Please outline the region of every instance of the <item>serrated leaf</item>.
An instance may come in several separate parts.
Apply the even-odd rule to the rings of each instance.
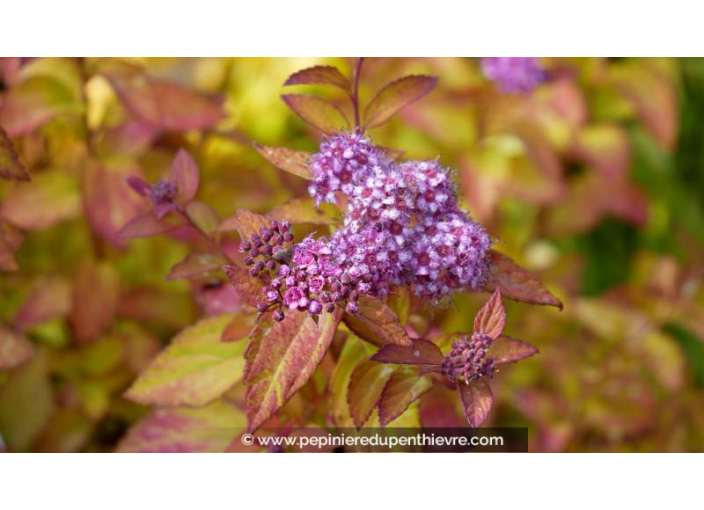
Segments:
[[[33,343],[20,333],[4,327],[0,326],[0,370],[8,370],[23,364],[32,359],[35,353],[35,348]]]
[[[380,425],[384,427],[405,412],[409,406],[432,387],[432,380],[426,376],[420,376],[415,370],[403,367],[395,371],[384,387],[378,403]]]
[[[216,401],[204,407],[190,408],[154,409],[144,418],[133,426],[117,446],[116,452],[136,452],[173,453],[177,452],[212,453],[224,452],[229,444],[245,425],[245,415],[233,406],[224,402]]]
[[[401,324],[398,317],[387,305],[376,299],[363,295],[359,300],[359,311],[354,314],[345,314],[343,319],[347,327],[362,339],[378,346],[389,344],[402,345],[412,345],[410,338]]]
[[[509,257],[494,250],[488,250],[487,257],[490,267],[488,279],[483,288],[486,292],[494,292],[498,287],[504,297],[514,300],[533,304],[548,305],[563,308],[563,303],[549,292],[535,275],[518,265]]]
[[[11,140],[3,128],[0,126],[0,177],[10,180],[27,181],[31,180],[31,177],[22,164]]]
[[[118,277],[114,267],[106,262],[97,264],[93,262],[82,263],[75,281],[72,302],[72,307],[69,319],[76,340],[80,343],[85,343],[93,341],[111,325],[116,312],[118,293]]]
[[[390,83],[381,89],[368,105],[365,114],[365,126],[369,129],[383,124],[402,108],[421,98],[427,94],[434,88],[438,81],[437,77],[414,75],[404,77]]]
[[[502,299],[500,288],[497,288],[491,297],[476,315],[474,323],[474,332],[486,334],[493,339],[497,338],[501,333],[505,325],[506,314]]]
[[[441,351],[434,343],[427,340],[419,339],[413,339],[411,345],[396,345],[388,344],[383,346],[371,359],[376,362],[383,363],[418,365],[439,365],[443,360],[443,356]]]
[[[260,228],[265,227],[269,227],[272,221],[264,216],[242,209],[237,211],[234,215],[229,217],[222,221],[217,230],[220,232],[226,231],[237,230],[241,239],[249,239],[254,234],[259,232]]]
[[[349,129],[349,123],[340,109],[335,105],[323,99],[317,97],[297,94],[281,95],[284,101],[300,118],[313,127],[326,134],[330,134]]]
[[[312,154],[308,152],[295,150],[283,147],[269,147],[254,143],[255,149],[266,159],[275,166],[280,169],[308,180],[312,180],[312,174],[309,165],[309,161]]]
[[[129,399],[139,403],[163,406],[202,406],[218,398],[242,378],[246,342],[222,342],[221,338],[223,331],[232,318],[229,314],[216,317],[204,319],[180,332],[172,341],[149,365],[124,395]]]
[[[271,210],[266,216],[273,220],[286,220],[293,224],[329,225],[333,225],[341,223],[339,210],[329,204],[322,204],[322,208],[316,208],[313,199],[293,199]]]
[[[337,427],[344,428],[354,427],[354,423],[350,413],[347,397],[351,375],[357,365],[368,359],[373,352],[373,347],[350,334],[343,346],[335,367],[330,385],[331,404],[329,410],[333,422]]]
[[[170,169],[170,180],[176,184],[182,199],[186,204],[193,200],[198,190],[199,184],[199,169],[193,157],[184,149],[180,149],[174,159]]]
[[[167,280],[173,280],[187,278],[191,278],[220,268],[224,262],[224,258],[219,254],[207,253],[191,253],[182,261],[173,266],[170,271]]]
[[[14,187],[6,197],[0,209],[0,216],[17,226],[26,230],[42,230],[52,226],[61,221],[77,216],[81,206],[78,184],[74,178],[67,174],[55,170],[36,175],[31,182],[18,184]]]
[[[264,295],[262,283],[258,279],[251,276],[248,270],[235,265],[222,266],[230,282],[234,287],[241,299],[250,306],[256,307],[257,303],[261,301]]]
[[[503,335],[493,340],[487,354],[488,357],[492,358],[495,364],[500,364],[516,362],[534,355],[539,352],[537,348],[525,342],[508,336]]]
[[[332,85],[338,87],[348,92],[352,89],[349,80],[336,68],[332,66],[316,66],[304,69],[290,75],[283,86],[300,85],[315,85],[313,84]]]
[[[376,407],[382,392],[386,384],[396,368],[371,361],[364,361],[356,366],[351,376],[347,393],[347,401],[349,406],[349,410],[355,425],[359,430],[368,420],[374,408]]]
[[[493,405],[493,394],[487,382],[481,380],[468,383],[458,381],[457,386],[460,393],[466,417],[470,425],[474,428],[481,426],[486,420]]]
[[[249,433],[253,432],[277,412],[308,380],[326,353],[340,320],[341,311],[338,307],[334,313],[322,313],[317,324],[308,314],[289,312],[283,321],[274,324],[264,332],[256,352],[248,363],[246,383],[248,387],[246,396]]]

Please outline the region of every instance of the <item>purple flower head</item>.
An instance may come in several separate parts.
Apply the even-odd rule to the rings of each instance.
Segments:
[[[464,337],[453,343],[450,354],[445,357],[440,367],[441,374],[447,377],[450,382],[454,382],[459,380],[467,383],[478,380],[484,377],[492,378],[496,369],[493,359],[486,356],[492,341],[492,339],[489,335],[481,333],[474,333],[470,338]]]
[[[482,59],[482,68],[485,76],[490,80],[497,84],[502,91],[506,93],[526,93],[531,91],[545,80],[545,73],[536,57],[486,57]]]

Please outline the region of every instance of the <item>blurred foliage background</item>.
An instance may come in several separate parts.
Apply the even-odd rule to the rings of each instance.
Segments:
[[[529,426],[532,451],[704,451],[704,147],[704,59],[543,58],[550,79],[528,95],[504,95],[482,76],[478,59],[382,59],[366,61],[360,92],[366,102],[383,84],[409,72],[440,76],[437,89],[371,134],[375,142],[417,159],[438,157],[445,166],[454,167],[463,203],[498,241],[497,248],[540,276],[546,286],[564,302],[564,311],[509,302],[507,332],[539,347],[541,354],[497,375],[493,386],[497,399],[490,426]],[[115,232],[147,205],[125,185],[126,175],[140,175],[153,182],[165,174],[176,151],[183,146],[196,158],[202,174],[198,199],[212,206],[209,216],[227,217],[240,207],[264,213],[294,197],[306,197],[306,181],[272,167],[254,151],[251,142],[314,151],[320,138],[289,111],[280,98],[283,82],[293,71],[316,64],[331,64],[350,74],[350,59],[200,59],[2,59],[0,73],[0,122],[32,181],[19,171],[0,185],[0,445],[11,451],[111,451],[149,410],[121,397],[136,375],[174,334],[203,316],[238,311],[242,305],[217,270],[207,277],[167,281],[170,269],[198,245],[199,239],[175,235],[124,242]],[[204,409],[166,411],[150,420],[173,420],[171,442],[189,439],[191,449],[224,450],[231,437],[193,437],[193,429],[204,423],[235,427],[244,424],[243,413],[217,402]],[[471,330],[471,321],[485,296],[460,296],[450,309],[438,312],[430,326],[418,318],[417,330]]]

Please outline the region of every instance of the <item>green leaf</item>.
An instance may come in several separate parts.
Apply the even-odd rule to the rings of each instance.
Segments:
[[[246,396],[249,433],[253,432],[274,415],[308,380],[326,353],[340,320],[341,310],[337,307],[334,313],[322,313],[317,324],[308,314],[303,313],[289,312],[283,321],[275,323],[263,333],[255,353],[249,356],[245,382],[248,387]]]
[[[0,177],[10,180],[29,181],[31,177],[22,164],[11,140],[3,128],[0,126]]]
[[[474,323],[474,332],[486,334],[493,339],[497,338],[501,333],[505,325],[506,314],[502,299],[500,288],[497,288],[491,297],[476,315]]]
[[[293,224],[329,225],[333,225],[341,223],[340,211],[330,204],[322,204],[322,208],[316,208],[313,199],[293,199],[271,210],[266,216],[274,220],[286,220]]]
[[[347,92],[351,92],[351,86],[349,80],[336,68],[332,66],[313,66],[299,71],[289,76],[283,86],[300,85],[313,85],[318,84],[335,86]]]
[[[376,299],[363,295],[359,300],[359,311],[354,314],[345,314],[343,319],[347,327],[362,339],[378,346],[389,344],[402,345],[412,345],[410,338],[401,324],[398,317],[387,305]]]
[[[196,224],[199,229],[209,235],[217,230],[220,222],[218,214],[212,206],[200,201],[192,201],[186,206],[186,211],[190,219]]]
[[[356,366],[351,376],[347,393],[347,401],[349,406],[350,414],[356,427],[359,429],[367,422],[374,408],[376,407],[382,392],[386,384],[394,372],[395,368],[391,366],[370,361],[364,361]]]
[[[155,358],[127,391],[125,397],[138,403],[165,406],[202,406],[218,398],[242,378],[246,342],[221,342],[221,335],[232,318],[229,314],[216,317],[204,319],[179,333],[166,348]]]
[[[430,92],[434,88],[438,81],[437,77],[415,75],[404,77],[390,83],[380,90],[366,108],[365,117],[365,127],[370,128],[380,126],[388,120],[397,112],[402,108],[421,98]]]
[[[204,407],[192,408],[154,409],[144,418],[132,427],[116,448],[116,452],[159,452],[168,453],[175,452],[218,453],[226,451],[229,444],[245,426],[245,414],[226,402],[216,401]]]
[[[420,376],[417,370],[406,367],[400,367],[393,374],[384,387],[378,403],[380,425],[384,427],[404,413],[409,406],[432,387],[432,380],[427,376]]]
[[[35,350],[34,344],[23,335],[10,329],[0,326],[0,370],[7,370],[23,364],[30,360],[34,356]]]
[[[76,217],[79,213],[81,208],[81,203],[78,185],[74,177],[56,170],[44,172],[35,176],[32,182],[17,184],[6,197],[0,209],[0,217],[25,230],[43,230],[67,219]]]
[[[349,388],[349,382],[353,372],[357,365],[368,359],[373,352],[373,347],[354,336],[350,335],[345,342],[336,364],[330,385],[331,403],[330,411],[333,422],[337,427],[344,428],[350,428],[355,426],[350,412],[347,395]]]
[[[284,101],[300,118],[313,127],[326,134],[330,134],[350,129],[349,123],[340,109],[335,105],[325,100],[312,96],[293,94],[282,95]]]
[[[308,180],[312,180],[312,174],[309,165],[309,161],[312,154],[307,152],[295,150],[283,147],[272,147],[264,146],[254,143],[255,149],[266,159],[275,166],[280,169]]]
[[[503,296],[512,300],[526,302],[532,304],[549,305],[563,309],[563,304],[545,288],[537,277],[517,264],[510,258],[494,250],[488,250],[487,255],[490,266],[489,276],[483,288],[486,292],[493,292],[499,288]]]
[[[11,451],[26,451],[38,437],[49,422],[56,409],[50,381],[48,353],[39,349],[32,361],[16,368],[9,373],[9,377],[0,387],[0,429],[4,441]]]

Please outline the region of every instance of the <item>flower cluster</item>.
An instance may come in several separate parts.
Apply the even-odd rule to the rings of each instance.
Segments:
[[[487,351],[491,345],[492,339],[489,335],[482,333],[474,333],[470,338],[464,337],[453,343],[450,354],[445,357],[440,367],[441,374],[447,377],[449,381],[454,382],[460,379],[466,383],[479,380],[484,377],[492,378],[496,370],[496,366],[493,359],[486,357]]]
[[[458,206],[450,174],[436,161],[410,161],[397,163],[360,131],[328,137],[311,160],[313,179],[309,190],[316,203],[335,202],[339,192],[347,197],[347,209],[343,227],[327,238],[307,238],[287,252],[288,258],[275,255],[280,244],[270,247],[263,241],[279,243],[285,234],[292,239],[289,225],[277,223],[243,244],[253,276],[261,276],[265,283],[265,300],[259,307],[261,311],[275,308],[275,319],[283,320],[285,309],[307,311],[314,316],[340,305],[349,313],[357,312],[359,296],[385,297],[397,286],[408,286],[421,298],[436,302],[461,288],[478,288],[484,281],[487,268],[485,254],[492,241],[482,226],[470,220]]]
[[[486,273],[485,253],[492,241],[482,226],[470,220],[458,206],[451,175],[436,161],[409,161],[397,163],[360,132],[331,136],[321,146],[321,151],[313,156],[311,163],[314,178],[309,190],[316,202],[335,201],[335,191],[347,196],[347,210],[343,229],[337,232],[332,241],[336,248],[342,246],[355,251],[358,259],[371,258],[360,270],[374,272],[374,284],[371,295],[386,295],[392,286],[411,286],[415,293],[425,299],[437,301],[459,288],[477,288],[482,284]]]
[[[526,93],[531,91],[538,85],[545,80],[545,73],[537,58],[533,57],[486,57],[482,59],[482,68],[485,76],[490,80],[496,83],[503,92],[508,93]]]

